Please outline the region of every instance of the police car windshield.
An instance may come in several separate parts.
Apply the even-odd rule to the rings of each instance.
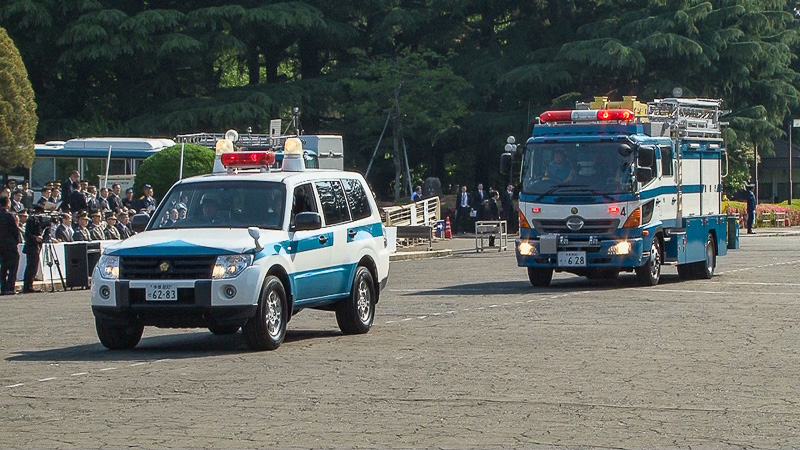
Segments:
[[[568,143],[536,143],[528,144],[523,160],[522,175],[522,193],[545,195],[600,195],[631,192],[633,171],[630,165],[631,157],[626,158],[621,156],[618,151],[619,143],[582,142],[572,142]]]
[[[172,189],[167,197],[156,212],[157,220],[151,221],[151,229],[216,228],[241,228],[254,227],[279,230],[282,226],[285,200],[285,188],[283,184],[275,182],[229,181],[206,183],[190,183],[179,185]]]

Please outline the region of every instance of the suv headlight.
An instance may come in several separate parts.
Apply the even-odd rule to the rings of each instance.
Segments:
[[[237,277],[244,269],[252,264],[253,260],[253,255],[245,254],[240,254],[238,255],[226,255],[218,257],[215,263],[212,274],[212,279],[225,279]]]
[[[118,256],[102,255],[98,262],[97,266],[100,272],[100,276],[104,279],[113,280],[119,278],[119,267],[120,259]]]

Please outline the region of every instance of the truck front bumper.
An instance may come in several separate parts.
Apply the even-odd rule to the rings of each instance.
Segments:
[[[642,238],[606,239],[591,243],[587,241],[569,241],[566,245],[558,244],[556,253],[542,253],[540,239],[534,238],[515,239],[515,250],[518,267],[554,268],[552,269],[574,272],[594,268],[608,268],[631,269],[642,266],[649,258],[649,248],[644,252],[645,244]],[[558,261],[558,252],[585,252],[585,266],[559,266]],[[620,242],[628,242],[630,246],[629,250],[623,254],[619,253]]]

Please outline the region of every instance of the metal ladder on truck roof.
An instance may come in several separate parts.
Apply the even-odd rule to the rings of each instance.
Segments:
[[[668,98],[666,99],[658,99],[648,103],[648,111],[647,118],[652,122],[661,122],[680,138],[707,139],[720,140],[724,123],[720,122],[720,117],[729,112],[721,109],[722,100],[712,99],[696,99]]]

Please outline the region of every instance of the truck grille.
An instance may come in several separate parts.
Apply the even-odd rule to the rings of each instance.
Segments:
[[[203,257],[123,257],[120,262],[120,278],[131,280],[172,279],[210,279],[216,257]]]
[[[541,234],[550,234],[554,233],[563,234],[603,234],[615,232],[619,224],[619,219],[583,219],[583,226],[577,230],[572,230],[567,225],[569,218],[561,220],[533,220],[531,225]]]

